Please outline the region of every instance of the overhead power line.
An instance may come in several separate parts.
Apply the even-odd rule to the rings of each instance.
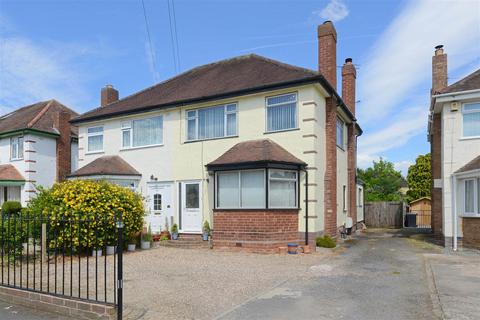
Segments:
[[[178,39],[176,23],[176,16],[175,9],[174,0],[167,0],[167,2],[169,18],[170,36],[171,40],[172,54],[174,62],[175,71],[178,73],[180,69],[180,57],[179,52]]]
[[[156,58],[153,47],[151,39],[149,24],[148,22],[144,0],[141,0],[143,11],[146,29],[147,34],[147,38],[149,45],[149,49],[151,57],[152,68],[154,69],[154,78],[155,82],[159,82],[160,81],[158,73],[158,71],[156,63]]]

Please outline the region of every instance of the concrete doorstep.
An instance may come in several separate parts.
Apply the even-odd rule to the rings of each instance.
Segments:
[[[99,304],[72,299],[63,298],[35,292],[31,292],[7,287],[0,286],[0,300],[10,303],[27,307],[32,309],[55,313],[64,316],[73,317],[76,319],[92,319],[112,320],[116,319],[116,310],[114,306]]]

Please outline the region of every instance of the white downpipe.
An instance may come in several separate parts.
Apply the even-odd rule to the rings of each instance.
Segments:
[[[457,227],[458,223],[457,219],[458,219],[456,207],[457,189],[457,179],[455,175],[452,175],[452,205],[453,233],[453,251],[457,251],[457,247],[458,229]]]

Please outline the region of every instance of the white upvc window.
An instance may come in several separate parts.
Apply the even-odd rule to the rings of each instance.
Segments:
[[[238,129],[238,121],[237,110],[238,108],[236,103],[231,103],[229,104],[221,105],[210,107],[191,110],[186,110],[186,141],[204,140],[227,137],[236,136]]]
[[[345,123],[339,118],[337,118],[336,127],[336,142],[337,146],[341,148],[341,149],[345,149],[345,132],[344,134],[345,128]]]
[[[124,149],[142,147],[159,145],[163,145],[163,115],[150,118],[138,119],[122,122],[121,128],[122,138],[122,148]]]
[[[269,208],[296,208],[297,206],[298,191],[297,184],[298,179],[296,171],[281,170],[273,169],[269,169],[268,194]]]
[[[246,209],[256,209],[265,208],[265,194],[266,190],[265,175],[265,170],[261,169],[262,170],[249,170],[233,171],[217,172],[216,177],[216,187],[217,191],[216,196],[216,207],[223,209],[235,209],[239,208]]]
[[[103,126],[97,126],[93,127],[87,128],[87,152],[102,152],[103,150],[103,136],[104,130]]]
[[[463,117],[463,137],[480,137],[480,102],[475,103],[467,103],[463,105],[462,113]]]
[[[474,179],[468,179],[464,180],[464,215],[480,215],[480,178],[476,178]]]
[[[290,93],[281,95],[269,97],[266,98],[266,132],[273,132],[294,129],[298,128],[297,113],[297,93]]]
[[[11,160],[16,160],[23,159],[24,155],[24,141],[23,136],[18,136],[10,138],[10,156]]]

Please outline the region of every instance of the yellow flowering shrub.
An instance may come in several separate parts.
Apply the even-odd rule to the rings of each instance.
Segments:
[[[50,248],[62,248],[64,245],[67,249],[71,247],[83,249],[100,248],[106,245],[116,245],[117,234],[116,223],[116,217],[121,215],[124,226],[124,238],[127,239],[129,235],[135,234],[141,231],[143,226],[144,207],[141,196],[127,188],[106,182],[100,182],[89,180],[73,180],[55,184],[49,189],[40,188],[37,197],[31,201],[26,209],[27,215],[43,217],[48,224],[47,228]],[[40,224],[37,225],[32,232],[38,236]]]

